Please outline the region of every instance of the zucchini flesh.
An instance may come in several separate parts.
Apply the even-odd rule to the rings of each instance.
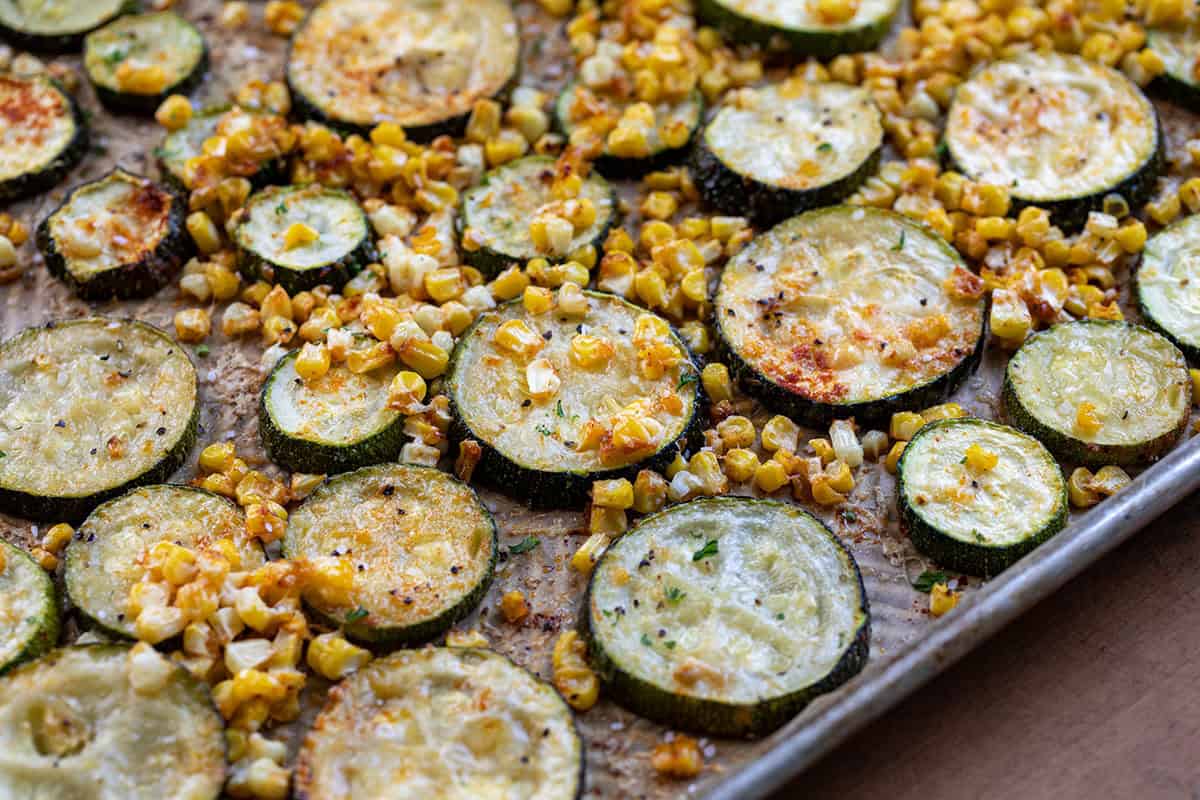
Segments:
[[[508,163],[488,173],[480,184],[464,193],[461,218],[464,231],[472,231],[476,241],[471,247],[463,247],[464,259],[490,277],[515,264],[522,266],[531,259],[542,256],[552,262],[566,260],[566,254],[557,257],[538,251],[531,240],[530,223],[544,207],[556,202],[551,190],[555,172],[555,158],[532,156]],[[610,184],[596,173],[585,179],[579,198],[592,201],[596,209],[596,219],[593,224],[575,233],[567,252],[572,253],[585,246],[592,245],[600,252],[608,231],[616,221],[617,205],[615,194]]]
[[[738,102],[724,107],[703,132],[694,155],[693,171],[698,188],[709,203],[730,214],[749,214],[757,225],[770,225],[808,209],[836,203],[855,191],[877,166],[884,141],[881,115],[867,90],[841,84],[792,80],[739,96]]]
[[[670,337],[681,359],[656,379],[643,378],[639,370],[638,349],[632,338],[639,317],[658,319],[655,315],[606,293],[588,292],[589,309],[584,316],[567,316],[554,311],[536,315],[527,313],[519,299],[480,316],[458,342],[449,368],[448,391],[456,418],[454,437],[476,439],[483,451],[475,473],[480,479],[538,506],[565,507],[584,504],[593,480],[620,477],[634,478],[639,468],[665,468],[696,428],[699,401],[697,371],[681,341],[673,332]],[[535,356],[549,361],[562,384],[552,398],[536,399],[529,394],[526,370],[531,359],[516,356],[498,347],[493,338],[501,324],[518,319],[539,334],[545,344]],[[651,448],[623,451],[609,437],[592,449],[582,445],[589,423],[608,425],[616,413],[639,401],[648,404],[644,412],[663,427]],[[578,334],[599,337],[613,349],[609,360],[592,368],[579,365],[571,354],[572,340]],[[678,395],[682,402],[677,412],[662,402],[667,395]]]
[[[21,549],[4,541],[0,541],[0,554],[4,560],[4,566],[0,570],[0,676],[21,663],[38,657],[56,645],[60,629],[59,608],[53,583],[48,573]]]
[[[818,4],[796,0],[699,0],[696,11],[700,20],[719,29],[735,41],[767,44],[773,49],[788,49],[798,54],[827,58],[843,53],[870,50],[878,46],[886,35],[900,6],[899,0],[864,0],[858,4],[853,16],[845,20],[824,19],[815,8]]]
[[[289,518],[282,551],[290,559],[340,558],[352,561],[354,580],[348,597],[332,599],[318,590],[305,594],[309,607],[332,625],[341,625],[350,636],[361,641],[394,645],[424,641],[443,632],[475,607],[491,582],[497,550],[496,528],[491,516],[470,487],[434,468],[391,464],[368,467],[330,479],[310,495]]]
[[[281,131],[287,127],[286,119],[236,106],[195,114],[183,128],[167,133],[156,153],[161,170],[170,183],[182,189],[188,189],[186,165],[189,160],[201,154],[204,142],[213,137],[226,137],[252,126],[269,126],[273,130]],[[232,176],[245,177],[258,186],[280,181],[286,177],[286,166],[282,159],[264,164],[256,160],[238,161],[226,155],[225,170]]]
[[[128,0],[46,0],[42,2],[30,2],[26,0],[0,0],[0,35],[17,47],[38,51],[64,52],[78,48],[85,34],[105,24],[122,14],[135,9],[137,4]]]
[[[1056,461],[1039,441],[1011,428],[982,420],[965,418],[926,425],[908,444],[899,463],[899,502],[901,518],[917,549],[943,566],[973,575],[994,576],[1064,528],[1068,513],[1066,482]],[[966,451],[974,445],[997,457],[997,464],[989,469],[977,469],[970,462]]]
[[[1197,70],[1197,65],[1200,61],[1200,24],[1194,23],[1189,26],[1183,26],[1167,29],[1147,30],[1147,46],[1162,58],[1166,70],[1153,81],[1152,88],[1158,89],[1169,98],[1194,111],[1200,111],[1200,74]]]
[[[1191,216],[1176,222],[1153,236],[1144,249],[1140,266],[1135,276],[1135,290],[1143,316],[1148,325],[1166,336],[1194,362],[1200,362],[1200,217]]]
[[[511,4],[502,0],[326,0],[313,9],[292,40],[285,74],[300,115],[364,133],[381,122],[395,122],[414,140],[424,141],[445,133],[461,134],[475,102],[501,94],[514,79],[519,65],[520,35]]]
[[[122,16],[100,29],[88,34],[84,41],[83,67],[102,104],[113,110],[152,114],[165,98],[172,94],[186,94],[202,79],[207,63],[207,46],[199,30],[176,13],[167,11]],[[164,80],[158,89],[131,83],[125,73],[154,67],[164,70]]]
[[[1161,166],[1162,139],[1154,106],[1121,72],[1077,56],[1052,53],[1026,53],[1011,59],[991,63],[958,87],[948,115],[945,137],[949,158],[961,172],[974,180],[1008,187],[1017,206],[1031,204],[1048,208],[1055,223],[1068,230],[1083,226],[1090,211],[1101,210],[1106,194],[1121,194],[1132,209],[1148,200]]]
[[[356,200],[346,192],[314,184],[307,186],[269,187],[253,195],[238,213],[232,237],[239,250],[241,269],[252,279],[261,278],[281,284],[290,294],[331,283],[338,289],[377,257],[367,218]],[[286,238],[287,231],[294,225],[306,225],[318,234],[314,241],[289,247]]]
[[[334,797],[436,797],[451,800],[482,798],[527,798],[531,800],[573,800],[583,793],[584,752],[570,710],[553,688],[495,652],[469,648],[430,648],[397,652],[374,661],[337,685],[304,741],[294,775],[297,800],[317,800]]]
[[[977,362],[982,349],[985,301],[960,299],[946,291],[947,280],[971,278],[957,252],[927,228],[893,212],[864,207],[833,207],[806,212],[760,235],[728,263],[721,277],[715,304],[718,331],[731,366],[749,392],[781,412],[817,425],[853,415],[863,422],[886,420],[895,410],[928,407],[957,387]]]
[[[614,699],[637,713],[668,725],[723,736],[761,735],[781,726],[818,694],[831,691],[859,671],[867,659],[869,636],[868,600],[854,558],[822,523],[797,506],[772,501],[727,497],[684,503],[646,518],[608,548],[595,568],[586,596],[587,620],[595,663]]]
[[[27,329],[0,346],[0,453],[0,505],[10,514],[37,519],[78,521],[103,501],[137,485],[161,482],[182,465],[196,436],[198,412],[196,371],[183,349],[158,329],[140,322],[92,318]]]
[[[147,179],[118,169],[100,179],[75,188],[37,229],[37,242],[49,271],[72,287],[80,297],[87,299],[136,298],[150,296],[170,282],[194,248],[185,227],[187,210],[184,199]]]
[[[59,84],[49,77],[5,75],[0,77],[0,103],[6,112],[0,123],[0,134],[5,145],[0,152],[0,202],[10,202],[48,190],[79,162],[87,148],[88,130],[80,109],[70,94]]]
[[[1155,460],[1173,446],[1188,423],[1193,390],[1184,356],[1169,340],[1143,327],[1115,321],[1081,320],[1058,325],[1029,338],[1007,365],[1003,394],[1004,408],[1013,425],[1039,439],[1062,460],[1086,465],[1131,464]],[[1087,402],[1099,424],[1095,431],[1080,427],[1080,405]]]
[[[389,386],[400,368],[393,366],[362,374],[353,373],[343,365],[333,365],[322,378],[307,382],[298,377],[295,366],[298,351],[294,351],[277,364],[264,386],[260,406],[260,434],[272,460],[294,471],[318,474],[345,471],[395,458],[403,444],[404,415],[388,406]]]
[[[161,800],[165,798],[216,800],[220,794],[226,772],[223,722],[212,704],[207,687],[174,665],[162,688],[134,690],[131,678],[130,647],[109,645],[64,647],[0,679],[0,796],[46,800]]]
[[[239,569],[253,570],[265,562],[261,545],[246,536],[243,513],[232,501],[200,489],[176,485],[157,485],[138,488],[97,507],[77,530],[65,553],[64,580],[69,601],[91,622],[114,636],[136,638],[135,617],[125,614],[131,588],[144,577],[149,550],[159,542],[168,540],[199,552],[218,552],[214,546],[222,539],[232,540],[241,556]]]

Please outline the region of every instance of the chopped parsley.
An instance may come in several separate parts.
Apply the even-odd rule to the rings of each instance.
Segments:
[[[644,646],[651,647],[652,645],[652,641],[649,636],[645,632],[641,636],[641,642]]]
[[[124,61],[128,54],[128,51],[119,49],[113,49],[104,55],[103,60],[110,65],[115,65]]]
[[[686,592],[684,592],[677,587],[668,587],[665,592],[665,596],[667,601],[674,604],[679,602],[686,596]]]
[[[664,643],[668,649],[674,649],[676,646],[676,642],[673,640],[669,640]]]
[[[547,426],[539,424],[534,428],[537,432],[544,436],[554,436],[554,431]]]
[[[677,386],[677,391],[680,391],[690,384],[698,382],[700,376],[696,373],[690,371],[681,376],[680,380]]]
[[[560,418],[565,418],[565,413],[562,404],[561,399],[556,401],[555,414]]]
[[[522,554],[532,550],[540,545],[540,541],[537,537],[527,536],[523,540],[516,544],[509,547],[508,552],[512,555]]]
[[[833,147],[831,143],[827,142],[821,142],[817,147],[817,151],[823,153],[832,151]]]
[[[210,353],[210,347],[206,344],[201,344],[196,348],[196,352],[199,357],[207,357]]]
[[[708,540],[705,545],[693,554],[692,559],[695,562],[717,555],[719,551],[717,540]]]
[[[946,583],[949,577],[944,573],[940,571],[924,571],[912,585],[917,591],[928,594],[937,583]]]
[[[363,607],[359,607],[346,615],[346,623],[351,624],[357,622],[368,616],[369,612]]]
[[[906,231],[902,230],[898,241],[895,245],[891,247],[891,250],[895,252],[899,252],[903,250],[906,242]]]
[[[286,214],[287,210],[285,203],[281,202],[275,207],[275,214],[281,216]]]

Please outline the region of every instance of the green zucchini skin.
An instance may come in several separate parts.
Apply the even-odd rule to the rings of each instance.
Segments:
[[[403,445],[405,416],[400,413],[391,424],[360,441],[345,445],[321,443],[291,436],[276,423],[269,410],[268,395],[275,382],[281,379],[281,367],[295,360],[299,353],[298,349],[286,355],[276,366],[264,384],[259,396],[259,432],[264,447],[272,460],[292,471],[314,474],[328,474],[345,472],[374,464],[395,460]]]
[[[60,34],[39,34],[13,27],[0,22],[0,37],[10,43],[14,48],[45,53],[66,53],[79,51],[86,36],[92,29]],[[100,26],[122,15],[139,11],[141,6],[138,0],[127,0],[114,15]]]
[[[898,505],[901,530],[908,534],[917,549],[940,565],[970,575],[992,577],[1003,571],[1063,529],[1068,521],[1069,509],[1066,482],[1049,452],[1044,452],[1046,460],[1053,464],[1061,482],[1060,498],[1053,516],[1033,535],[1020,542],[1002,546],[966,542],[945,533],[925,520],[916,506],[909,500],[906,490],[906,463],[902,454],[898,467]],[[1001,429],[1006,426],[972,418],[938,421],[924,426],[909,443],[906,452],[923,437],[935,435],[940,428],[968,426]]]
[[[208,108],[196,114],[185,128],[177,131],[168,132],[164,137],[162,144],[154,151],[160,174],[164,182],[175,191],[187,195],[190,191],[184,180],[184,176],[173,168],[168,158],[168,143],[175,137],[183,137],[187,132],[189,127],[207,119],[219,118],[231,109],[230,105]],[[244,176],[250,181],[252,189],[257,190],[269,185],[279,185],[288,183],[289,168],[286,156],[265,163],[252,175]]]
[[[67,258],[61,253],[50,229],[50,224],[55,214],[67,208],[77,192],[108,179],[121,170],[115,170],[98,180],[81,185],[70,191],[56,210],[45,218],[36,231],[36,242],[49,272],[72,288],[79,297],[86,300],[129,299],[149,297],[170,283],[184,262],[195,253],[194,244],[186,229],[187,203],[184,196],[151,183],[155,189],[165,192],[171,198],[166,228],[162,238],[153,251],[140,260],[98,273],[85,279],[77,278],[68,268]]]
[[[1177,332],[1172,330],[1158,319],[1146,298],[1142,271],[1147,262],[1146,251],[1144,250],[1140,255],[1132,286],[1132,292],[1136,301],[1144,325],[1168,339],[1181,351],[1190,364],[1200,364],[1200,343],[1187,341]],[[1173,234],[1177,230],[1182,230],[1186,227],[1192,227],[1194,218],[1187,217],[1177,221],[1155,234],[1147,244],[1148,248],[1160,237]]]
[[[835,690],[859,673],[867,663],[870,646],[870,623],[869,602],[860,571],[855,560],[842,542],[830,532],[829,537],[837,546],[853,574],[861,604],[857,614],[859,624],[853,638],[834,667],[819,681],[790,694],[753,704],[736,704],[674,694],[629,673],[608,653],[591,625],[592,597],[597,571],[593,570],[585,595],[580,622],[581,632],[588,643],[592,666],[603,680],[606,694],[621,706],[635,710],[638,715],[672,727],[710,735],[734,738],[757,738],[770,733],[788,722],[817,697]],[[725,497],[714,497],[693,501],[718,507],[722,504],[749,502],[785,506],[807,515],[800,507],[772,500]],[[671,512],[669,508],[642,519],[640,524]]]
[[[1153,79],[1149,85],[1150,92],[1179,106],[1194,112],[1200,112],[1200,82],[1172,73],[1169,68]],[[1162,46],[1173,32],[1148,29],[1146,47],[1162,54]],[[1171,45],[1166,42],[1166,51],[1170,53]]]
[[[90,136],[86,118],[74,97],[55,79],[48,77],[42,79],[53,86],[62,96],[69,108],[76,130],[70,141],[54,160],[38,171],[25,173],[0,181],[0,203],[10,203],[45,192],[56,185],[76,166],[81,162],[88,149]]]
[[[99,101],[107,109],[115,113],[125,113],[141,115],[152,115],[166,98],[174,94],[187,95],[201,83],[208,69],[210,57],[208,45],[199,30],[189,22],[180,18],[180,22],[194,30],[200,42],[200,50],[199,57],[190,71],[157,94],[140,94],[125,92],[105,86],[98,82],[85,64],[84,69]],[[85,38],[85,54],[88,46]]]
[[[842,54],[871,50],[879,46],[889,31],[896,12],[874,22],[854,28],[842,30],[796,29],[784,27],[743,15],[731,9],[721,0],[697,0],[697,16],[702,22],[716,28],[736,42],[755,43],[774,48],[779,45],[797,54],[826,59]]]
[[[20,560],[25,568],[32,570],[38,576],[39,590],[45,605],[34,634],[26,641],[24,646],[6,662],[0,662],[0,676],[20,665],[38,658],[55,647],[61,630],[60,615],[60,605],[53,581],[49,575],[21,548],[0,540],[0,549],[6,557],[9,563],[5,570],[13,569],[14,560]]]

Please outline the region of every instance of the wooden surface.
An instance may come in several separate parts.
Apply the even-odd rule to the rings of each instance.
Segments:
[[[1145,530],[852,739],[774,798],[886,798],[890,800],[932,800],[936,798],[1200,798],[1200,493],[1187,498]]]

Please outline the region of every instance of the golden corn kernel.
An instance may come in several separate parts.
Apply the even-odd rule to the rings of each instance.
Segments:
[[[939,618],[951,610],[958,604],[960,593],[949,590],[948,585],[944,583],[937,583],[931,589],[929,602],[930,614]]]

